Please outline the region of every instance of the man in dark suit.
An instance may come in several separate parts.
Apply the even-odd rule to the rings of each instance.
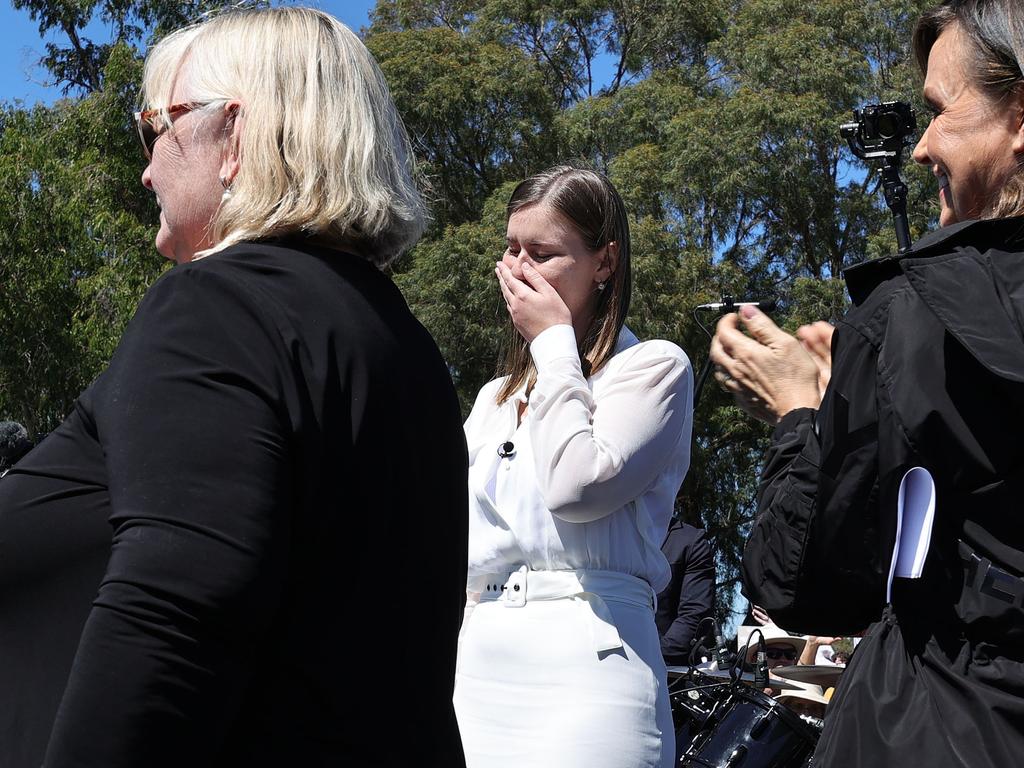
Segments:
[[[703,531],[676,518],[671,523],[662,549],[672,567],[672,577],[668,585],[657,597],[656,621],[660,637],[663,656],[668,664],[687,664],[690,650],[694,640],[700,641],[696,634],[700,620],[712,614],[714,601],[715,567],[710,546]]]

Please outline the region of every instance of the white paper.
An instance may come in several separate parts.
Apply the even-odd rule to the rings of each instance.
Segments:
[[[907,578],[921,578],[929,547],[934,518],[936,490],[931,473],[922,467],[914,467],[905,474],[900,485],[898,497],[896,543],[893,555],[887,589],[887,601],[891,601],[891,588],[894,577]]]

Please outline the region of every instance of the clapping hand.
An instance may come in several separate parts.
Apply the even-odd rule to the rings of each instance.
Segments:
[[[778,328],[766,314],[751,306],[743,306],[739,312],[726,315],[720,320],[711,347],[711,358],[716,366],[715,378],[723,389],[732,393],[737,404],[755,418],[774,424],[784,415],[792,410],[803,407],[817,408],[820,403],[819,368],[814,359],[796,338]],[[751,335],[745,335],[740,328],[741,322]]]
[[[813,359],[818,368],[819,390],[823,397],[830,380],[831,372],[831,340],[835,328],[830,324],[822,320],[808,325],[804,325],[797,329],[796,336]]]

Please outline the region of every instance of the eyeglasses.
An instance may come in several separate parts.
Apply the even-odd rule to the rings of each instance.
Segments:
[[[138,135],[146,158],[151,159],[153,148],[158,138],[168,127],[161,117],[161,113],[166,112],[171,121],[177,115],[184,114],[206,105],[198,102],[174,104],[162,109],[151,109],[134,113]]]
[[[766,648],[766,657],[771,660],[778,660],[783,659],[791,661],[797,659],[797,653],[795,649],[791,648]]]

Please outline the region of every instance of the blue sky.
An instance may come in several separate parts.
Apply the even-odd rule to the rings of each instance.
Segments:
[[[27,105],[40,101],[49,103],[61,96],[59,90],[45,85],[47,73],[34,65],[42,57],[47,39],[40,38],[37,23],[31,20],[27,11],[18,11],[12,7],[9,0],[0,0],[0,101],[22,100]],[[302,4],[316,6],[334,15],[356,31],[369,24],[368,14],[375,4],[374,0],[308,0]],[[84,36],[96,41],[108,39],[109,31],[101,22],[93,21]]]

